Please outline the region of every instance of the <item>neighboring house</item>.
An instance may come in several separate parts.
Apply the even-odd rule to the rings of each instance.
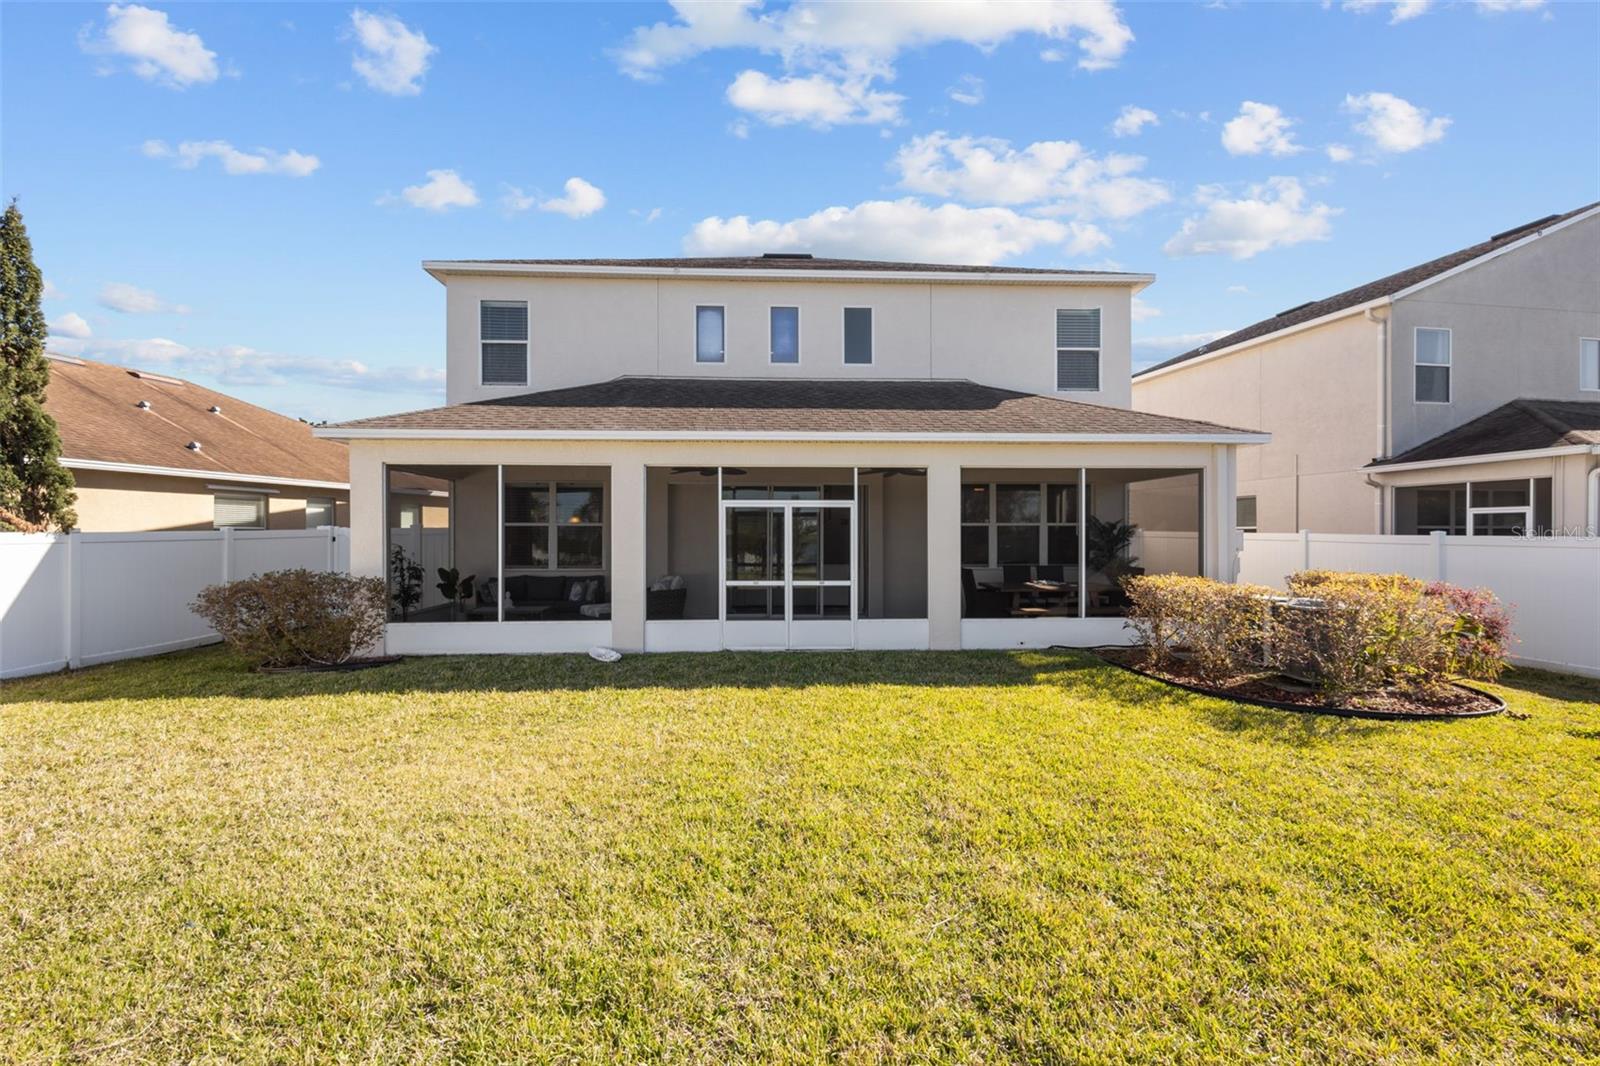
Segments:
[[[855,647],[988,647],[1124,641],[1122,576],[1146,570],[1232,577],[1235,448],[1267,439],[1256,432],[1129,410],[1131,296],[1152,281],[1148,275],[855,261],[787,255],[718,259],[460,261],[423,264],[446,287],[447,407],[320,427],[317,434],[351,444],[353,572],[388,576],[395,552],[423,566],[423,602],[387,628],[390,652],[579,650],[600,643],[628,650]],[[437,592],[435,572],[449,566],[474,586]]]
[[[1240,455],[1239,526],[1263,532],[1418,533],[1439,529],[1462,534],[1509,533],[1532,529],[1580,535],[1600,522],[1600,453],[1593,432],[1600,419],[1600,205],[1591,205],[1502,232],[1479,244],[1322,300],[1303,304],[1136,374],[1132,402],[1138,410],[1258,426],[1272,433],[1272,443]]]
[[[301,529],[348,524],[348,450],[342,443],[315,438],[307,424],[174,377],[52,354],[46,408],[59,425],[63,462],[75,479],[79,532],[240,529]]]

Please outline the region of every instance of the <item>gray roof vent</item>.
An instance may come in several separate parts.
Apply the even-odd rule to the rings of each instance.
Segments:
[[[221,414],[222,409],[217,405],[211,405],[208,409],[209,413],[216,414]]]
[[[142,399],[136,402],[136,407],[142,410],[149,410],[152,408],[152,404],[147,399]]]
[[[192,440],[185,446],[189,450],[195,452],[201,451],[202,446],[200,442],[196,440]]]

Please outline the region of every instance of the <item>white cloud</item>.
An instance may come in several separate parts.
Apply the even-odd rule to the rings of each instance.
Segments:
[[[1546,0],[1475,0],[1476,6],[1480,13],[1487,14],[1501,14],[1511,12],[1529,12],[1544,9]]]
[[[1240,284],[1233,284],[1226,287],[1226,292],[1230,294],[1250,294],[1251,290],[1247,286]]]
[[[987,50],[1024,33],[1061,42],[1075,41],[1081,53],[1079,65],[1089,70],[1113,66],[1134,38],[1112,0],[1026,0],[997,4],[973,3],[897,4],[866,0],[800,0],[777,12],[763,12],[758,0],[718,3],[672,0],[677,21],[636,28],[615,55],[623,71],[637,78],[651,77],[667,67],[716,48],[747,48],[781,56],[786,64],[824,68],[833,64],[857,71],[888,66],[901,51],[949,41],[967,43]]]
[[[360,361],[270,353],[237,344],[194,348],[165,337],[143,339],[65,340],[54,347],[66,354],[147,370],[163,370],[178,376],[207,378],[232,387],[291,385],[310,389],[330,387],[389,392],[437,392],[443,389],[444,370],[429,366],[371,366]]]
[[[1395,0],[1391,3],[1382,3],[1378,0],[1344,0],[1341,9],[1359,14],[1367,14],[1387,6],[1390,11],[1389,24],[1395,24],[1413,19],[1426,13],[1433,5],[1433,0]]]
[[[187,314],[190,310],[187,306],[171,303],[152,292],[124,282],[111,282],[103,286],[98,298],[100,304],[112,310],[127,314],[151,314],[164,313]]]
[[[1233,330],[1216,330],[1191,333],[1146,337],[1135,337],[1132,341],[1132,360],[1136,370],[1182,353],[1225,336]]]
[[[1327,239],[1331,232],[1331,220],[1340,210],[1321,203],[1311,203],[1299,181],[1291,177],[1271,177],[1263,184],[1252,186],[1243,198],[1227,199],[1219,186],[1203,186],[1195,194],[1205,213],[1187,219],[1178,233],[1168,240],[1162,249],[1170,256],[1224,254],[1236,259],[1247,259],[1270,249],[1286,247],[1307,241]]]
[[[43,280],[41,299],[62,299],[66,297],[65,293],[47,278]]]
[[[947,94],[950,99],[958,103],[969,106],[975,106],[981,104],[985,97],[985,82],[981,77],[970,74],[964,74],[958,80],[956,84],[947,89]]]
[[[1118,116],[1111,126],[1111,131],[1115,137],[1128,137],[1137,136],[1146,125],[1159,125],[1159,118],[1152,110],[1130,104],[1123,107]]]
[[[841,124],[873,124],[899,121],[902,97],[898,94],[872,90],[869,77],[857,76],[836,80],[822,74],[775,78],[754,70],[745,70],[729,85],[726,95],[730,104],[759,118],[770,125],[805,123],[819,129]]]
[[[68,312],[48,323],[48,330],[51,337],[80,339],[90,337],[93,331],[90,325],[82,316],[75,312]]]
[[[248,153],[223,140],[181,142],[175,148],[160,140],[146,140],[142,147],[143,154],[151,158],[171,158],[180,169],[195,169],[204,158],[216,158],[226,174],[234,175],[279,174],[294,177],[307,177],[321,166],[318,157],[291,149],[283,151],[261,148]]]
[[[357,8],[350,13],[350,21],[358,49],[352,56],[352,69],[374,90],[393,95],[417,95],[422,91],[421,81],[427,70],[432,56],[437,50],[420,30],[413,30],[395,16],[367,12]]]
[[[113,4],[106,8],[106,21],[100,35],[80,34],[80,48],[91,54],[119,56],[130,61],[133,73],[146,80],[177,89],[216,81],[219,72],[215,53],[206,48],[198,34],[173,28],[165,12],[133,4],[121,5]]]
[[[1243,101],[1237,116],[1225,123],[1221,137],[1224,148],[1232,155],[1256,155],[1264,152],[1276,156],[1288,155],[1304,150],[1296,144],[1290,131],[1296,121],[1284,115],[1278,107],[1254,101]]]
[[[658,206],[645,211],[638,209],[630,209],[629,214],[642,220],[643,224],[649,225],[657,221],[662,215],[662,208]]]
[[[1040,204],[1040,213],[1125,220],[1171,198],[1165,183],[1136,175],[1146,161],[1140,156],[1114,154],[1098,157],[1074,141],[1038,141],[1018,151],[999,138],[953,137],[942,131],[911,139],[897,154],[893,163],[900,173],[900,185],[908,190],[982,204]]]
[[[1163,316],[1163,311],[1147,303],[1141,297],[1134,295],[1131,302],[1131,316],[1133,321],[1143,321]]]
[[[538,199],[536,195],[527,193],[519,187],[506,184],[502,186],[504,191],[499,201],[502,209],[508,214],[524,212],[538,205]]]
[[[1392,94],[1381,92],[1371,92],[1358,95],[1346,95],[1343,108],[1357,117],[1354,129],[1369,138],[1379,151],[1396,153],[1411,151],[1442,139],[1452,120],[1447,117],[1431,117],[1428,111]]]
[[[387,193],[380,197],[376,203],[383,205],[403,202],[413,207],[430,211],[441,212],[454,208],[475,206],[480,202],[476,189],[453,169],[433,169],[425,172],[429,180],[422,184],[405,187],[398,197]]]
[[[710,217],[698,222],[684,240],[684,249],[691,254],[741,255],[775,251],[813,252],[820,255],[989,264],[1040,248],[1056,248],[1070,255],[1086,255],[1109,244],[1109,239],[1096,226],[1027,216],[1003,207],[971,208],[949,203],[932,208],[913,197],[892,201],[867,201],[851,207],[835,206],[789,221]]]
[[[1336,163],[1342,163],[1350,161],[1354,156],[1354,151],[1346,145],[1335,143],[1331,143],[1324,148],[1329,160]]]
[[[606,199],[602,190],[581,178],[575,176],[568,179],[564,184],[565,196],[547,199],[538,204],[539,210],[563,214],[574,219],[584,218],[597,212],[605,205]]]

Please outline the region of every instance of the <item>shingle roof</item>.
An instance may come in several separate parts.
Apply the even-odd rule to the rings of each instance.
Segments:
[[[1396,293],[1463,265],[1524,238],[1541,229],[1566,221],[1600,206],[1599,201],[1559,215],[1551,215],[1495,235],[1479,243],[1325,298],[1305,303],[1211,341],[1136,373],[1135,378],[1226,348]]]
[[[1147,280],[1145,275],[1112,271],[963,264],[945,264],[832,258],[781,254],[759,256],[719,257],[542,259],[492,259],[436,262],[441,267],[470,264],[497,264],[522,266],[644,268],[702,270],[825,271],[856,271],[1031,275],[1087,275],[1109,279]]]
[[[816,434],[1044,434],[1179,435],[1253,432],[1203,422],[1024,393],[958,380],[796,380],[625,376],[600,383],[351,421],[332,426],[330,430],[545,431],[591,433],[791,433],[800,438]]]
[[[216,473],[335,483],[348,483],[348,450],[343,444],[314,437],[309,425],[181,379],[135,371],[108,363],[51,358],[46,407],[59,426],[63,458]],[[198,452],[187,447],[192,440],[201,443]]]
[[[1369,466],[1378,467],[1397,464],[1535,450],[1574,445],[1600,445],[1600,402],[1517,399],[1392,457],[1373,461]]]

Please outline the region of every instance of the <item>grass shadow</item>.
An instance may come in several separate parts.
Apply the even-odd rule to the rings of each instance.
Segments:
[[[1557,701],[1590,704],[1600,710],[1600,680],[1575,675],[1530,668],[1511,668],[1506,671],[1497,682],[1500,687]]]

